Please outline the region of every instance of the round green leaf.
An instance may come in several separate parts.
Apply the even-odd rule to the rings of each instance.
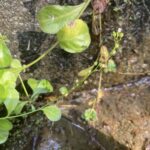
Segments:
[[[73,53],[78,53],[84,51],[90,44],[91,40],[88,27],[86,23],[82,20],[80,19],[78,19],[74,21],[69,23],[60,30],[57,34],[57,38],[59,42],[61,48],[68,52]]]
[[[46,107],[43,109],[42,110],[49,120],[54,121],[56,121],[60,120],[61,116],[61,110],[55,105]]]
[[[65,87],[61,87],[59,90],[62,95],[67,96],[69,92],[67,88]]]
[[[90,108],[86,110],[85,109],[84,115],[83,113],[82,118],[86,120],[87,121],[92,121],[96,120],[97,116],[97,114],[95,110],[91,108]]]

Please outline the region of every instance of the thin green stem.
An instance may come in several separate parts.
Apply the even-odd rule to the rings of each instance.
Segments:
[[[13,116],[9,116],[0,118],[0,120],[7,119],[11,119],[19,117],[21,117],[34,113],[42,110],[42,108],[39,108],[39,109],[29,112],[18,115]]]
[[[58,41],[56,42],[46,51],[39,57],[32,62],[26,65],[24,65],[24,68],[23,66],[22,71],[30,67],[38,62],[42,59],[50,52],[58,45]],[[40,111],[42,111],[43,108],[47,106],[48,105],[46,105],[42,107],[33,111],[25,113],[18,115],[12,116],[8,116],[0,118],[0,120],[5,119],[10,119],[14,118],[21,117],[34,113]],[[87,0],[85,3],[84,7],[83,8],[77,17],[78,18],[80,17],[91,1],[92,0]],[[26,95],[27,95],[28,98],[29,95],[26,89],[22,79],[20,75],[19,76],[19,80],[20,78],[21,83]],[[75,86],[75,88],[79,87],[92,73],[92,72],[82,80],[78,86]],[[69,94],[74,90],[73,88],[71,89]],[[93,71],[94,73],[94,70]]]
[[[80,17],[83,13],[91,1],[92,0],[87,0],[86,2],[85,0],[85,4],[83,8],[84,9],[82,9],[77,17],[77,18],[81,18]]]
[[[52,48],[50,48],[39,57],[35,60],[27,65],[24,66],[22,70],[24,70],[30,67],[35,64],[43,58],[51,51],[58,45],[58,41],[54,43],[51,47]],[[78,19],[80,17],[87,7],[91,1],[92,0],[86,0],[88,1],[84,3],[86,4],[82,7],[84,8],[82,9],[77,17]]]
[[[51,47],[40,56],[32,62],[24,66],[22,70],[24,70],[30,67],[35,64],[42,59],[50,52],[58,45],[58,42],[55,42]]]
[[[19,79],[23,88],[24,91],[27,97],[29,97],[29,95],[23,81],[20,74],[19,75]]]

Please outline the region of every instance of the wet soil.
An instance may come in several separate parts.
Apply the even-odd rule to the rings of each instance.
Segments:
[[[103,26],[103,33],[102,41],[110,50],[114,44],[111,36],[112,31],[122,28],[125,35],[122,44],[121,52],[114,58],[117,64],[117,73],[104,74],[102,83],[104,94],[103,98],[97,107],[98,119],[95,124],[91,123],[87,124],[80,118],[85,109],[89,107],[90,102],[96,97],[97,86],[99,77],[99,73],[95,73],[88,79],[87,84],[63,101],[64,106],[69,104],[70,108],[64,110],[65,116],[58,122],[54,125],[49,121],[40,113],[35,114],[26,118],[14,120],[14,129],[11,133],[10,137],[6,143],[0,146],[0,149],[9,150],[17,149],[22,150],[60,150],[58,149],[67,150],[106,150],[124,150],[149,150],[150,146],[150,73],[150,27],[149,23],[150,9],[150,4],[149,0],[131,0],[126,3],[122,1],[115,0],[111,0],[109,5],[104,13],[102,18]],[[82,2],[78,1],[34,0],[0,0],[0,32],[8,37],[10,41],[9,46],[14,57],[19,58],[24,64],[32,61],[44,52],[54,41],[54,36],[45,34],[41,31],[36,19],[36,13],[40,8],[48,3],[53,4],[69,4],[73,5]],[[22,75],[25,80],[30,77],[47,79],[51,81],[55,88],[56,94],[58,90],[63,84],[70,87],[77,78],[77,73],[81,70],[91,65],[96,58],[99,51],[97,36],[92,36],[92,43],[89,49],[82,53],[73,55],[65,52],[58,47],[44,59],[29,69]],[[84,15],[84,19],[88,22],[91,31],[91,18],[90,13],[91,9],[90,7]],[[42,101],[41,104],[46,103]]]

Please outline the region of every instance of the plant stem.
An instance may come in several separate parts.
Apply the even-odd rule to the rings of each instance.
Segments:
[[[19,117],[21,117],[34,113],[42,110],[42,108],[39,108],[39,109],[29,112],[18,115],[13,116],[9,116],[0,118],[0,120],[7,119],[11,119]]]
[[[102,44],[102,17],[100,12],[99,17],[99,25],[100,29],[99,42],[99,46],[103,45]]]
[[[22,71],[30,67],[38,62],[42,59],[50,52],[58,45],[58,41],[56,41],[51,47],[40,56],[36,59],[30,63],[26,65],[24,65],[24,68],[23,66]],[[43,108],[47,106],[48,105],[46,105],[42,107],[33,111],[21,114],[20,115],[10,116],[0,118],[0,120],[5,119],[10,119],[14,118],[21,117],[34,113],[40,111],[42,111]],[[92,0],[87,0],[85,3],[84,7],[83,8],[77,17],[78,18],[80,17],[91,1]],[[29,95],[26,89],[22,79],[20,75],[19,74],[19,78],[23,88],[27,97],[29,97]],[[80,83],[79,85],[74,87],[74,88],[71,89],[69,95],[74,89],[75,88],[76,88],[80,86],[92,73],[92,72],[84,78]]]
[[[145,75],[150,73],[150,72],[118,72],[119,74],[126,75],[134,75],[132,76],[136,75],[134,76],[138,75],[136,76],[141,75]]]
[[[20,74],[19,75],[19,79],[23,88],[24,91],[27,97],[29,97],[29,95],[23,81]]]
[[[0,120],[7,119],[11,119],[25,116],[36,112],[41,111],[47,106],[49,105],[45,105],[45,106],[39,108],[33,111],[25,113],[18,115],[12,116],[8,116],[0,118]]]
[[[92,0],[87,0],[86,2],[85,0],[85,4],[83,8],[84,9],[82,9],[77,17],[77,18],[81,18],[80,17],[83,13],[91,1]]]
[[[58,45],[58,42],[55,42],[51,47],[40,56],[32,62],[24,66],[22,70],[24,70],[30,67],[35,64],[42,59],[50,52]]]
[[[97,96],[93,103],[93,107],[92,108],[94,109],[97,103],[100,102],[101,98],[101,93],[102,95],[101,91],[101,87],[102,79],[102,71],[100,70],[99,80],[98,87]]]
[[[101,96],[100,94],[102,94],[100,92],[101,88],[102,76],[102,71],[100,71],[99,79],[98,88],[97,100],[98,102]]]
[[[56,42],[45,52],[39,57],[37,59],[30,63],[24,66],[22,70],[24,70],[30,67],[39,61],[43,58],[51,51],[58,45],[58,41]],[[78,16],[76,17],[79,18],[80,17],[87,7],[91,1],[92,0],[87,0],[85,3],[85,4],[83,8],[80,12]]]

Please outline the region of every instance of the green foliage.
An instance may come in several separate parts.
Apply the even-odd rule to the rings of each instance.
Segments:
[[[84,51],[90,44],[91,40],[88,27],[86,23],[82,20],[80,19],[76,19],[79,17],[78,16],[84,7],[86,3],[87,2],[85,2],[81,4],[76,6],[67,6],[53,5],[49,5],[42,8],[38,13],[37,18],[39,22],[40,26],[43,31],[47,33],[56,34],[57,32],[57,39],[61,48],[68,52],[73,53],[78,53]]]
[[[72,21],[77,18],[78,15],[82,9],[84,5],[84,3],[81,4],[76,6],[67,6],[53,5],[49,5],[42,8],[38,13],[37,18],[40,24],[40,26],[43,31],[47,33],[55,34],[56,33],[63,27],[68,23]]]
[[[9,116],[14,113],[14,112],[16,108],[19,103],[19,94],[17,90],[15,89],[16,85],[16,81],[20,72],[22,67],[20,61],[16,59],[12,59],[12,57],[8,48],[5,43],[7,40],[5,36],[0,35],[0,93],[0,107],[2,107],[1,104],[4,104],[7,110],[7,116]],[[11,130],[12,126],[11,122],[10,122],[6,119],[2,119],[4,120],[0,120],[0,144],[5,142],[7,139],[9,134],[9,130]]]
[[[0,68],[2,68],[9,67],[11,62],[11,60],[12,58],[9,50],[5,43],[7,41],[6,38],[7,37],[5,37],[0,34]]]
[[[114,47],[111,51],[110,54],[110,56],[115,56],[117,54],[118,50],[120,47],[120,43],[124,35],[123,32],[122,33],[120,27],[117,32],[113,31],[112,35],[114,39],[114,44],[115,42]]]
[[[33,92],[32,96],[31,97],[34,101],[39,95],[40,94],[48,93],[53,92],[53,88],[50,82],[44,79],[42,80],[38,80],[31,78],[29,80],[28,78],[28,83],[31,88],[32,88]]]
[[[88,27],[86,23],[82,20],[81,19],[77,19],[77,20],[71,22],[66,25],[58,32],[57,37],[58,40],[61,48],[62,48],[66,51],[72,53],[78,53],[84,51],[89,46],[91,41]]]
[[[0,94],[0,104],[1,104],[5,101],[6,95],[6,91],[3,85],[0,84],[0,92],[4,94]]]
[[[52,106],[48,106],[43,109],[42,110],[49,120],[53,121],[57,121],[60,120],[61,116],[61,110],[55,105],[50,105]]]
[[[9,120],[5,119],[1,120],[0,121],[0,144],[4,143],[7,139],[9,134],[9,132],[12,128],[13,127],[11,122]]]
[[[62,95],[67,96],[69,93],[68,89],[65,87],[61,87],[59,90],[59,91]]]
[[[6,106],[5,107],[7,110],[7,115],[0,118],[0,144],[4,143],[8,139],[9,132],[12,128],[12,123],[6,119],[10,118],[14,118],[18,117],[25,116],[34,112],[40,111],[42,110],[45,115],[52,121],[58,121],[61,117],[61,111],[58,107],[54,105],[40,108],[36,108],[33,104],[35,104],[30,100],[35,100],[41,94],[53,92],[53,88],[50,82],[46,80],[36,80],[31,78],[27,81],[33,92],[33,93],[30,97],[21,78],[20,73],[43,58],[43,57],[47,55],[50,50],[56,46],[53,46],[41,56],[29,64],[22,66],[19,60],[13,59],[9,50],[6,44],[7,38],[0,34],[0,93],[0,107]],[[87,24],[83,21],[78,19],[84,10],[91,1],[88,0],[79,5],[75,6],[69,6],[49,5],[44,7],[38,12],[37,17],[41,28],[44,32],[53,34],[57,33],[57,37],[60,47],[66,51],[72,53],[76,53],[81,52],[86,49],[89,45],[91,41],[89,31]],[[16,83],[19,76],[20,80],[27,97],[27,101],[22,101],[19,93],[16,89]],[[65,87],[60,88],[60,92],[63,96],[67,96],[69,93],[68,89]],[[31,112],[22,113],[22,110],[25,105],[30,105],[31,109]],[[58,44],[53,44],[56,45]]]
[[[44,53],[38,58],[29,64],[22,66],[18,59],[13,59],[9,50],[6,44],[7,38],[4,36],[0,35],[0,97],[0,107],[6,106],[5,107],[7,110],[7,115],[0,119],[0,144],[4,143],[8,139],[9,132],[12,128],[12,124],[8,119],[25,116],[34,112],[41,111],[46,115],[49,120],[54,121],[58,121],[61,117],[61,110],[55,105],[47,106],[40,108],[36,108],[34,100],[35,101],[40,94],[50,93],[53,92],[53,87],[49,81],[45,80],[38,80],[31,78],[27,81],[33,92],[33,94],[29,95],[21,78],[20,73],[40,60],[50,52],[57,44],[57,42],[48,50]],[[52,34],[57,34],[57,40],[61,48],[68,52],[73,53],[78,53],[84,51],[90,45],[91,39],[88,26],[82,19],[78,19],[90,2],[90,0],[85,0],[82,4],[75,6],[69,6],[49,5],[44,7],[38,12],[37,17],[41,28],[44,32]],[[116,69],[116,65],[111,57],[115,55],[120,47],[119,43],[123,37],[123,33],[118,30],[117,32],[113,32],[113,36],[115,44],[114,48],[109,52],[106,47],[102,47],[100,56],[91,67],[85,69],[79,72],[79,77],[84,77],[81,81],[82,84],[88,76],[95,71],[99,69],[106,72],[114,72]],[[97,116],[95,109],[87,109],[82,116],[86,121],[92,121],[96,120]],[[22,102],[21,96],[16,89],[16,83],[18,76],[22,84],[24,90],[27,96],[27,100]],[[72,89],[74,89],[78,86],[74,86],[70,91],[65,87],[61,87],[59,90],[62,96],[67,96]],[[23,109],[25,105],[29,105],[31,109],[30,112],[22,113],[22,109]]]
[[[6,109],[7,107],[8,115],[9,115],[14,111],[16,107],[19,102],[19,94],[16,89],[12,88],[9,88],[7,91],[7,96],[4,102]]]
[[[90,74],[93,68],[93,66],[91,66],[82,70],[78,73],[78,76],[83,77],[84,77]]]
[[[109,60],[108,61],[107,66],[104,70],[105,73],[110,72],[116,72],[116,66],[115,62],[111,59]]]
[[[14,111],[15,114],[18,115],[20,114],[23,108],[28,102],[29,101],[19,101]]]
[[[95,121],[97,117],[97,114],[95,110],[91,108],[88,109],[84,111],[86,112],[83,113],[82,118],[86,120],[87,121]]]

